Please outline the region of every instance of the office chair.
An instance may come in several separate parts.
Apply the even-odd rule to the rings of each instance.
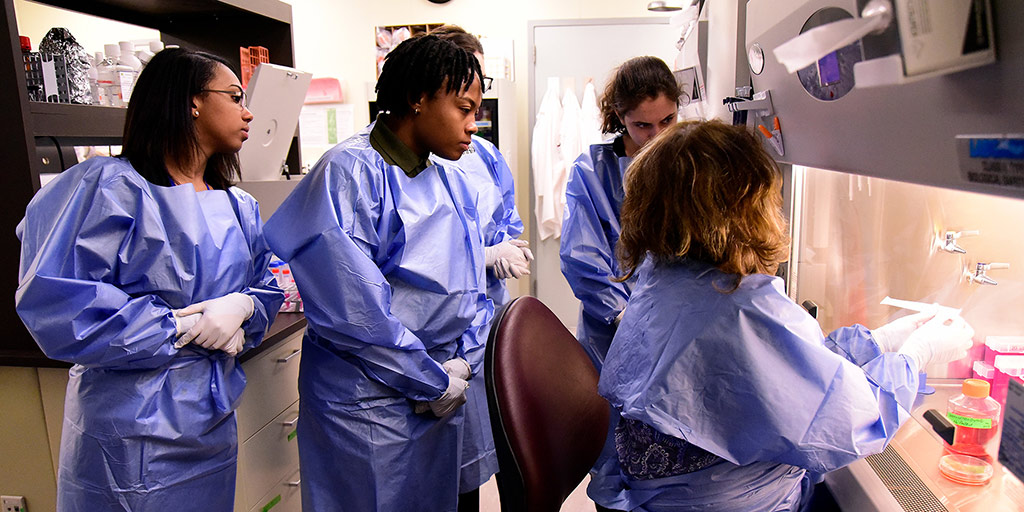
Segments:
[[[557,512],[564,501],[583,479],[601,452],[607,433],[610,409],[607,401],[597,394],[598,373],[579,343],[550,310],[534,297],[524,296],[512,301],[497,314],[491,328],[485,355],[485,379],[491,423],[499,464],[497,481],[502,512]]]

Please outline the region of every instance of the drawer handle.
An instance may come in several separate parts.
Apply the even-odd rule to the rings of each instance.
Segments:
[[[294,481],[292,481],[286,482],[286,485],[292,487],[299,487],[301,482],[301,478]]]
[[[284,363],[288,362],[293,358],[301,353],[301,349],[295,349],[291,354],[287,356],[282,358],[278,358],[277,361],[279,363]]]
[[[295,418],[289,421],[284,421],[283,420],[282,425],[286,427],[292,427],[296,425],[299,418],[297,415]]]

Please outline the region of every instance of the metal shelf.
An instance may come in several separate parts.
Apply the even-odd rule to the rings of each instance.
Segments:
[[[76,145],[119,143],[123,133],[126,109],[122,108],[89,105],[30,102],[29,107],[32,121],[33,135],[38,137],[45,136],[57,137],[67,141],[77,142]]]

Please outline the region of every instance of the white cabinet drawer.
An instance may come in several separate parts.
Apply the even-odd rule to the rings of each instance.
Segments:
[[[273,418],[298,399],[298,391],[297,384],[301,346],[304,329],[294,334],[274,348],[242,364],[247,377],[247,385],[237,412],[238,434],[241,442],[246,441],[262,428]]]
[[[300,485],[298,466],[283,479],[280,481],[255,505],[248,512],[302,512]]]
[[[288,477],[298,467],[299,461],[296,432],[299,405],[297,401],[248,440],[240,444],[238,459],[238,482],[243,510],[251,508],[274,487],[276,483]]]

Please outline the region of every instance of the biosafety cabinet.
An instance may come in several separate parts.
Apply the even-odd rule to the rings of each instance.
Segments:
[[[908,312],[890,304],[892,299],[953,307],[975,328],[974,348],[965,360],[927,369],[928,383],[938,391],[924,398],[884,452],[828,475],[826,481],[843,510],[933,510],[964,511],[1024,510],[1024,487],[1009,466],[1023,466],[1024,442],[1007,411],[1001,443],[1009,464],[996,464],[993,479],[981,488],[957,484],[940,476],[937,465],[944,443],[923,415],[932,408],[945,415],[946,398],[957,393],[962,379],[976,375],[975,361],[984,360],[986,339],[1024,336],[1024,100],[1024,1],[1007,0],[750,0],[746,6],[745,46],[753,91],[751,100],[734,103],[729,109],[747,112],[749,125],[760,132],[766,148],[782,165],[787,175],[786,193],[793,238],[793,251],[786,277],[790,296],[815,312],[825,332],[856,322],[874,328]]]

